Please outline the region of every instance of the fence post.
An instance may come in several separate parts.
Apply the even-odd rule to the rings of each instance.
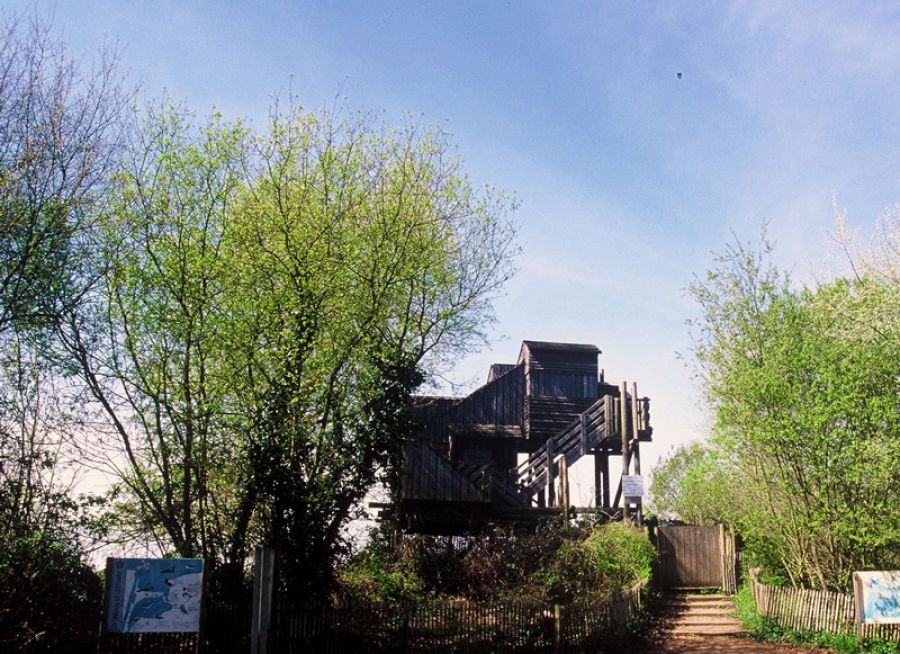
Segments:
[[[563,606],[554,603],[554,652],[558,653],[563,651],[564,640],[563,625]]]
[[[251,654],[268,654],[272,612],[272,603],[274,580],[274,550],[270,548],[256,548],[254,564],[254,578],[251,635]]]

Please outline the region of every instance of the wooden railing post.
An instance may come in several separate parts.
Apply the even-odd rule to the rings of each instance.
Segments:
[[[620,399],[619,406],[622,464],[622,478],[629,474],[630,461],[629,452],[628,412],[627,393],[627,382],[623,381],[620,386]],[[622,492],[623,519],[627,520],[629,516],[629,511],[628,500],[624,496]],[[623,482],[620,478],[620,492],[622,489]]]
[[[637,387],[636,382],[632,383],[632,398],[631,402],[632,422],[632,438],[633,458],[632,456],[634,474],[640,476],[641,472],[639,438]],[[637,503],[636,518],[638,525],[642,524],[642,498],[638,498]]]
[[[555,443],[553,438],[547,440],[546,444],[547,462],[547,506],[552,507],[556,505],[555,480],[555,468],[554,464],[555,452]]]

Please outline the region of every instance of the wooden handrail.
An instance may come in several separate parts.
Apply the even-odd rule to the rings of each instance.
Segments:
[[[578,416],[566,427],[532,454],[512,471],[513,478],[517,479],[524,494],[531,495],[547,485],[551,463],[549,453],[551,449],[554,460],[557,455],[565,457],[566,463],[570,465],[589,452],[609,436],[606,432],[605,407],[607,403],[603,396]]]

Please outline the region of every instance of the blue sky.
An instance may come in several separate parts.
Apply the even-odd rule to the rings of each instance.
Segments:
[[[900,201],[900,5],[875,3],[671,2],[200,2],[78,1],[37,2],[38,13],[52,12],[75,52],[90,53],[105,36],[120,46],[123,67],[150,98],[167,92],[203,114],[214,106],[228,116],[246,116],[262,127],[270,99],[291,87],[306,107],[317,108],[345,95],[347,106],[381,109],[391,123],[410,111],[451,130],[472,180],[497,186],[520,199],[522,256],[519,273],[495,308],[499,319],[493,347],[463,361],[452,377],[460,383],[481,381],[492,361],[514,361],[522,339],[591,342],[602,348],[601,364],[610,380],[637,380],[640,392],[652,397],[656,442],[643,458],[651,463],[673,444],[704,436],[707,427],[686,367],[676,356],[690,347],[685,323],[697,310],[682,291],[695,273],[702,273],[733,232],[744,239],[756,238],[764,219],[777,245],[777,259],[801,281],[811,281],[825,264],[835,196],[853,226],[868,229],[884,209]],[[16,12],[35,4],[15,0],[7,5]]]

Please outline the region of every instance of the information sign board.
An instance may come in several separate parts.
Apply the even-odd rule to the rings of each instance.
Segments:
[[[199,632],[200,622],[204,564],[203,559],[144,559],[110,558],[107,562],[106,574],[105,623],[106,631],[113,633],[179,632]]]
[[[900,624],[900,571],[866,571],[864,572],[854,572],[854,589],[857,612],[857,624]]]

